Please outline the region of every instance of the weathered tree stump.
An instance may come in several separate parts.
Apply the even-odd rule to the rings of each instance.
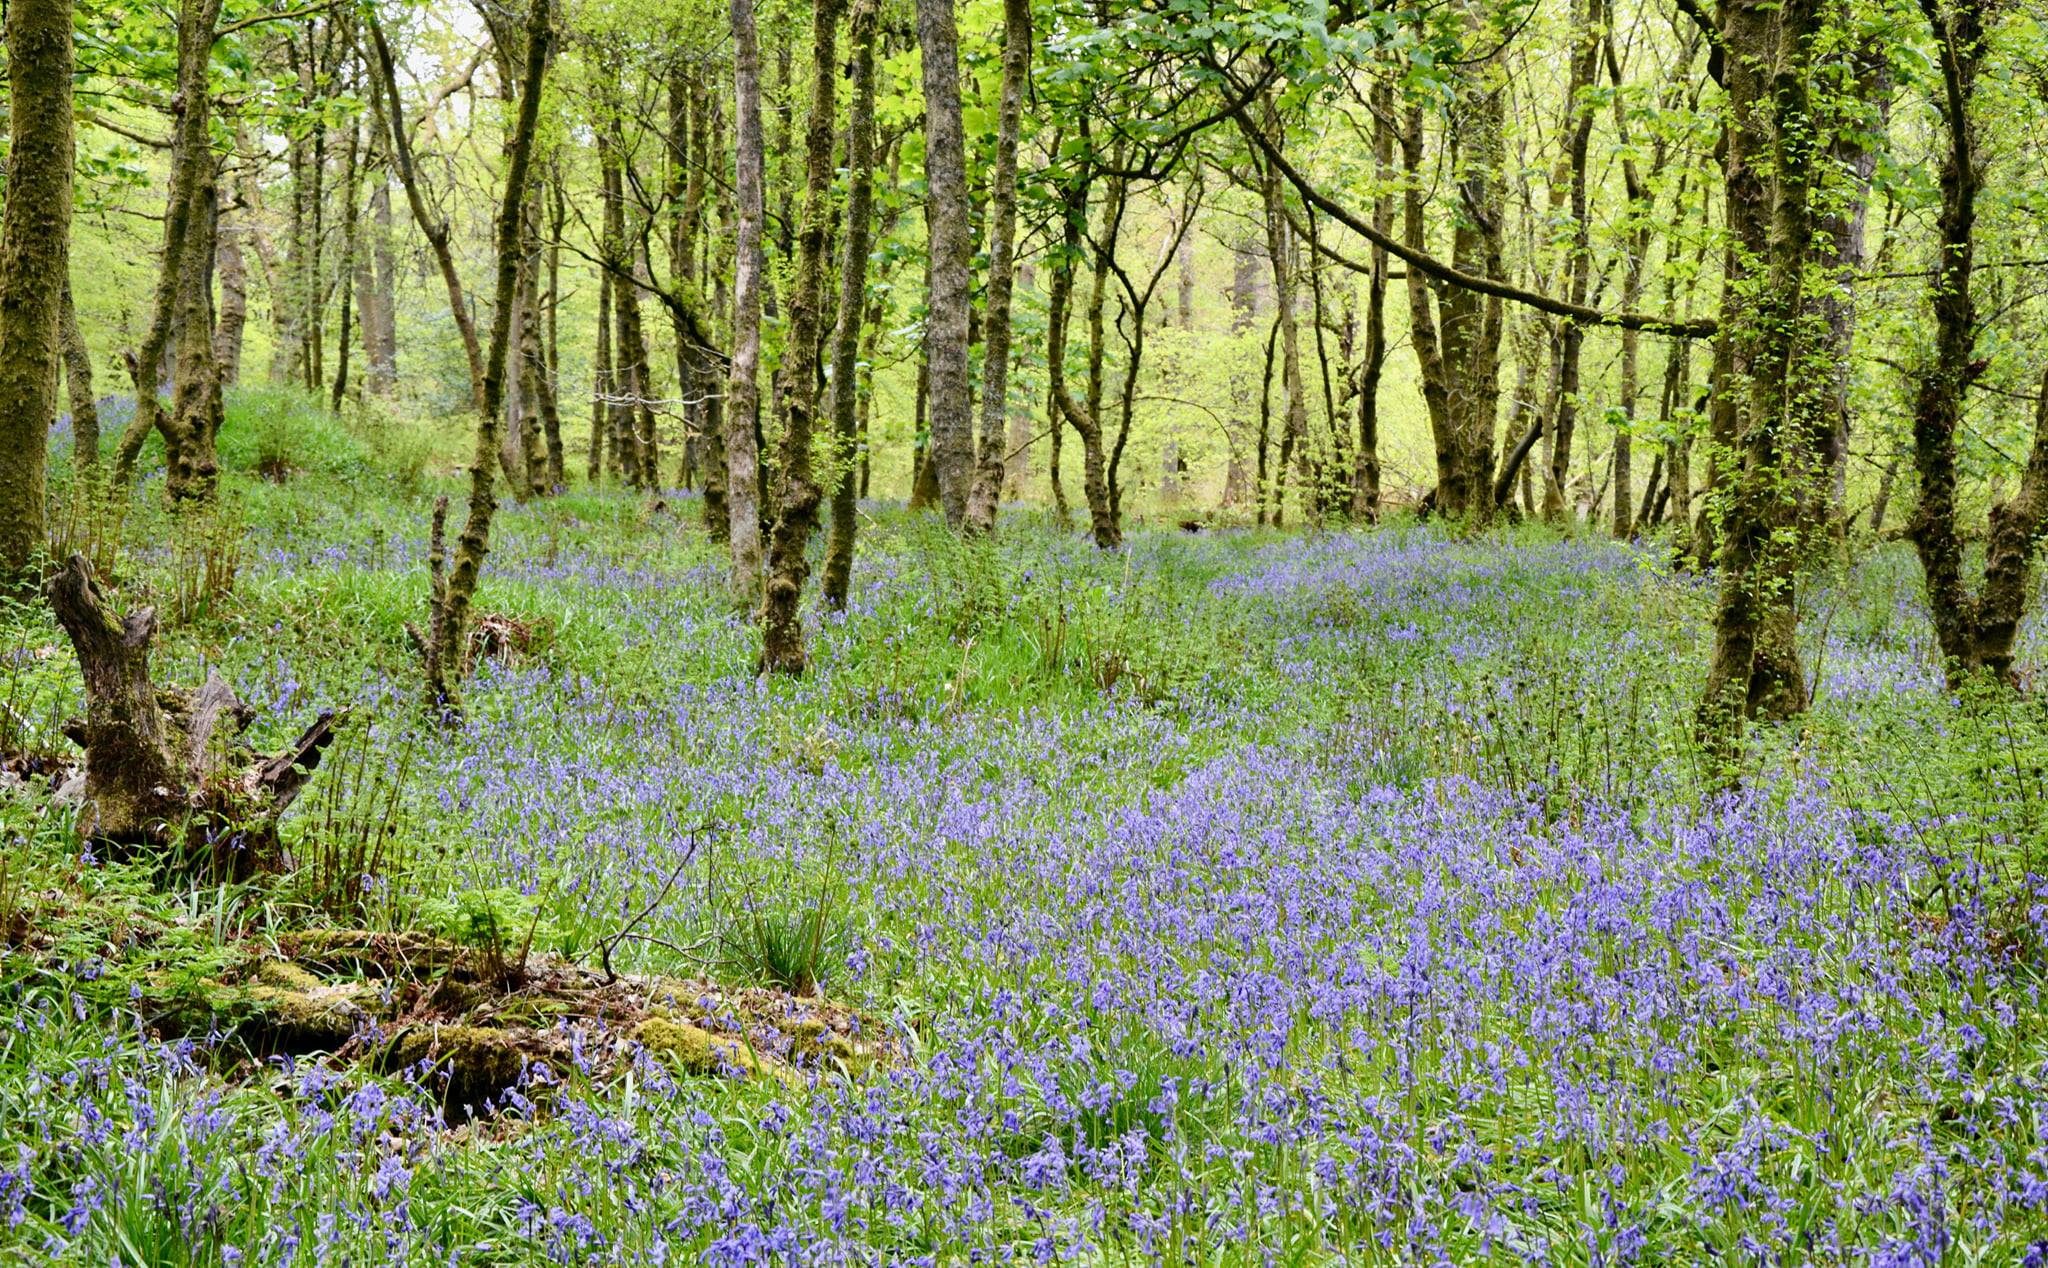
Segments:
[[[86,718],[68,723],[64,732],[85,751],[84,790],[76,824],[81,837],[122,856],[161,851],[166,875],[183,879],[236,880],[284,867],[277,822],[310,780],[339,723],[333,711],[324,711],[289,747],[274,756],[258,755],[237,742],[255,714],[215,672],[195,694],[152,682],[147,657],[157,626],[154,608],[145,607],[117,619],[108,609],[84,559],[75,553],[47,585],[48,598],[78,655],[87,698]]]

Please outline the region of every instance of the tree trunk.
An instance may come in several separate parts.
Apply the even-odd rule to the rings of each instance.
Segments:
[[[1351,514],[1356,520],[1378,522],[1381,506],[1381,466],[1379,456],[1379,392],[1389,348],[1384,320],[1390,269],[1386,249],[1375,244],[1370,255],[1367,288],[1365,345],[1358,377],[1358,442],[1353,476]],[[1391,189],[1394,104],[1391,84],[1383,81],[1374,87],[1375,114],[1373,138],[1375,177],[1381,190]],[[1373,224],[1384,236],[1392,233],[1392,195],[1383,192],[1374,199]]]
[[[805,185],[802,218],[797,237],[797,271],[789,298],[789,335],[781,371],[786,414],[778,459],[775,518],[769,537],[762,609],[762,669],[790,675],[801,674],[807,664],[798,604],[809,573],[807,546],[816,529],[822,492],[813,476],[811,450],[817,422],[825,279],[829,249],[826,230],[834,167],[837,27],[841,9],[840,0],[814,0],[812,29],[813,91],[805,137]]]
[[[987,231],[989,264],[985,303],[982,426],[978,463],[964,515],[964,527],[971,533],[985,534],[992,531],[1004,480],[1013,283],[1019,140],[1023,98],[1032,57],[1032,19],[1030,0],[1004,0],[1005,27],[995,166]]]
[[[332,389],[331,408],[339,411],[347,391],[351,348],[352,288],[349,284],[355,272],[358,249],[358,206],[361,190],[360,127],[352,122],[348,131],[345,158],[343,244],[340,268],[341,322],[337,348],[337,368]]]
[[[587,478],[593,489],[601,484],[605,463],[609,411],[608,398],[612,391],[611,312],[611,275],[601,266],[598,271],[599,291],[596,344],[593,358],[591,428],[588,453]]]
[[[452,318],[461,337],[471,381],[473,402],[480,415],[493,414],[490,426],[495,434],[497,402],[487,402],[484,391],[486,375],[484,354],[466,299],[452,250],[450,224],[431,216],[413,157],[399,97],[392,53],[380,26],[372,16],[369,27],[376,56],[378,83],[384,95],[383,121],[386,128],[389,152],[394,156],[415,222],[429,243],[448,293]],[[535,0],[544,7],[547,0]]]
[[[1273,474],[1273,520],[1281,523],[1290,456],[1297,445],[1306,443],[1306,396],[1300,358],[1292,245],[1280,174],[1274,162],[1260,164],[1260,182],[1266,238],[1266,252],[1271,266],[1279,334],[1280,374],[1284,407],[1278,468]],[[1268,111],[1267,129],[1277,132],[1274,116]],[[1313,494],[1306,486],[1300,491],[1305,505]]]
[[[1503,320],[1501,299],[1458,287],[1446,287],[1440,296],[1443,357],[1448,371],[1447,408],[1454,440],[1453,478],[1439,489],[1438,509],[1448,515],[1465,517],[1477,528],[1491,520],[1499,357]],[[1503,90],[1499,67],[1490,62],[1468,69],[1460,97],[1464,107],[1457,147],[1466,209],[1461,210],[1454,233],[1453,262],[1459,271],[1491,277],[1503,276],[1502,247]]]
[[[363,278],[367,285],[357,298],[363,327],[366,361],[365,390],[368,395],[380,398],[390,397],[396,386],[397,360],[395,286],[395,264],[392,246],[394,230],[388,176],[380,166],[370,192],[370,248]]]
[[[216,329],[214,352],[223,388],[238,383],[247,315],[247,271],[240,244],[244,229],[238,218],[233,222],[224,221],[216,225],[216,269],[219,281],[220,298]]]
[[[1569,169],[1569,214],[1572,226],[1566,264],[1568,300],[1575,304],[1585,304],[1590,280],[1590,230],[1587,205],[1587,157],[1593,121],[1591,105],[1585,98],[1595,79],[1602,32],[1601,0],[1586,0],[1574,6],[1575,43],[1566,90],[1565,159]],[[1584,329],[1575,321],[1565,317],[1561,330],[1560,391],[1554,420],[1547,432],[1550,461],[1544,493],[1544,517],[1553,522],[1562,522],[1567,516],[1566,490],[1579,400]]]
[[[467,512],[451,564],[442,544],[447,499],[437,505],[431,534],[429,624],[425,631],[408,624],[408,634],[422,658],[429,707],[439,719],[451,722],[461,717],[455,689],[466,667],[467,617],[485,555],[495,504],[492,469],[495,459],[519,269],[520,224],[551,41],[550,0],[532,0],[527,18],[521,92],[496,225],[496,279],[490,349],[484,362]],[[379,37],[379,50],[392,107],[389,117],[394,133],[403,134],[388,54]]]
[[[164,224],[162,264],[154,291],[150,324],[130,366],[136,401],[134,413],[118,442],[115,467],[117,481],[125,484],[132,475],[134,461],[149,433],[158,428],[162,414],[159,370],[169,344],[180,293],[180,276],[187,257],[187,236],[195,216],[201,214],[200,190],[210,179],[213,156],[210,151],[208,69],[221,0],[182,0],[179,19],[177,91],[175,102],[181,106],[174,130]]]
[[[828,606],[843,611],[847,603],[856,531],[856,453],[858,449],[859,345],[867,309],[866,280],[871,242],[876,95],[875,46],[879,17],[879,0],[854,0],[849,31],[853,52],[853,96],[847,132],[848,194],[846,208],[846,234],[841,266],[837,327],[834,333],[831,379],[835,482],[821,588]]]
[[[60,339],[69,407],[72,415],[75,471],[82,472],[96,469],[99,461],[100,431],[92,361],[78,324],[71,289],[67,279],[61,296]]]
[[[2028,597],[2030,568],[2037,538],[2048,525],[2048,374],[2044,374],[2029,456],[2015,497],[1991,508],[1982,587],[1973,595],[1963,577],[1963,546],[1957,511],[1957,434],[1963,424],[1964,394],[1981,366],[1975,353],[1978,321],[1971,291],[1977,199],[1982,180],[1977,122],[1972,115],[1985,38],[1981,0],[1923,0],[1922,9],[1934,30],[1942,75],[1940,114],[1946,133],[1940,170],[1939,252],[1929,291],[1935,320],[1934,346],[1915,374],[1913,455],[1920,486],[1919,506],[1908,529],[1922,564],[1926,590],[1946,679],[1952,689],[1980,673],[2001,684],[2011,685],[2013,645]]]
[[[179,268],[175,386],[172,409],[158,424],[166,445],[166,495],[174,502],[210,500],[215,494],[219,472],[216,443],[222,416],[220,375],[215,361],[212,286],[217,199],[210,153],[202,164],[202,181],[195,195],[184,256]]]
[[[1089,507],[1093,539],[1099,548],[1112,549],[1122,545],[1121,533],[1109,495],[1102,432],[1100,424],[1104,358],[1103,313],[1112,255],[1124,211],[1124,181],[1119,177],[1110,178],[1095,246],[1095,261],[1088,312],[1089,330],[1088,382],[1086,404],[1075,402],[1066,386],[1064,364],[1070,314],[1074,262],[1080,256],[1086,212],[1087,185],[1078,179],[1066,187],[1065,244],[1054,272],[1048,319],[1048,381],[1057,414],[1080,435],[1083,445],[1083,491]]]
[[[760,353],[762,304],[763,138],[760,112],[759,55],[753,0],[731,0],[736,99],[735,188],[738,215],[735,248],[733,340],[725,433],[727,465],[728,538],[732,568],[730,582],[734,601],[744,612],[755,613],[761,598],[763,565],[758,495],[759,461],[754,421],[759,408],[758,370]]]
[[[1442,491],[1455,484],[1459,468],[1458,443],[1449,404],[1448,375],[1431,300],[1433,290],[1441,290],[1420,269],[1404,269],[1409,307],[1410,341],[1417,359],[1421,391],[1434,445],[1437,469],[1437,491],[1431,502],[1442,511]],[[1417,104],[1407,109],[1400,137],[1403,159],[1403,242],[1414,251],[1428,249],[1424,211],[1424,160],[1423,111]]]
[[[915,0],[925,102],[926,210],[931,274],[927,317],[927,355],[929,367],[929,453],[947,523],[956,529],[962,526],[975,469],[969,374],[970,315],[972,286],[970,218],[953,0]]]
[[[1821,22],[1816,0],[1726,0],[1722,30],[1731,119],[1727,150],[1727,217],[1734,245],[1729,260],[1756,259],[1764,266],[1756,285],[1737,275],[1725,281],[1723,328],[1729,335],[1729,371],[1719,384],[1725,396],[1741,391],[1736,460],[1721,496],[1720,588],[1715,611],[1715,638],[1702,705],[1702,720],[1711,738],[1732,746],[1740,718],[1782,720],[1803,711],[1809,699],[1796,643],[1796,526],[1814,490],[1815,356],[1802,356],[1794,344],[1812,231],[1809,195],[1814,117],[1809,107],[1807,74]]]
[[[12,0],[5,13],[10,115],[6,202],[0,214],[0,450],[0,567],[0,584],[19,590],[31,585],[27,570],[44,544],[46,466],[49,429],[56,415],[55,382],[61,350],[62,308],[67,288],[73,174],[72,37],[70,0]]]

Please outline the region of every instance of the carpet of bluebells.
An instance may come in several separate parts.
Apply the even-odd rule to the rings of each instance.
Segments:
[[[669,972],[735,911],[824,918],[834,950],[823,988],[896,1032],[905,1059],[862,1079],[680,1080],[649,1059],[629,1081],[563,1077],[456,1131],[429,1090],[308,1060],[229,1080],[206,1042],[147,1039],[95,961],[0,968],[0,1261],[96,1264],[1587,1263],[2048,1264],[2048,1024],[2040,997],[2048,892],[2039,879],[2048,725],[2030,702],[1964,705],[1942,692],[1910,557],[1883,552],[1816,580],[1803,602],[1817,708],[1798,728],[1751,738],[1738,781],[1703,757],[1692,732],[1708,592],[1654,548],[1523,533],[1467,542],[1423,526],[1312,534],[1139,532],[1114,556],[1019,513],[993,546],[963,546],[900,512],[871,507],[849,613],[810,616],[815,671],[800,682],[759,682],[692,501],[582,495],[505,510],[480,603],[545,631],[528,655],[481,666],[460,734],[422,729],[400,626],[424,598],[424,495],[317,472],[294,486],[242,490],[247,544],[235,593],[160,658],[175,677],[219,664],[280,735],[318,705],[353,704],[373,763],[404,770],[405,865],[380,878],[394,920],[449,892],[505,892],[530,906],[550,951],[575,956],[652,904],[632,967]],[[75,850],[16,803],[7,822],[24,849]],[[191,897],[195,928],[229,898]]]

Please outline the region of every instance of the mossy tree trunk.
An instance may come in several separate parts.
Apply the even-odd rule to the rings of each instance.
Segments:
[[[763,670],[799,675],[807,664],[798,604],[808,576],[807,546],[817,527],[822,492],[813,475],[812,448],[820,397],[818,375],[829,242],[828,237],[835,130],[837,29],[842,6],[837,0],[814,0],[812,25],[813,91],[805,137],[805,185],[802,216],[797,236],[797,272],[790,292],[788,337],[781,371],[785,418],[777,464],[774,522],[769,537],[762,610]]]
[[[1971,291],[1976,216],[1983,161],[1973,109],[1985,38],[1980,0],[1921,0],[1934,33],[1943,83],[1938,105],[1945,132],[1940,173],[1939,252],[1929,291],[1936,325],[1933,345],[1914,377],[1913,459],[1920,486],[1919,506],[1908,530],[1922,563],[1929,605],[1948,683],[1954,688],[1979,675],[2004,686],[2013,683],[2013,645],[2026,606],[2035,541],[2048,525],[2048,374],[2043,374],[2032,443],[2016,495],[1991,509],[1981,587],[1973,594],[1963,575],[1963,545],[1957,510],[1957,436],[1962,426],[1965,392],[1982,362],[1976,357],[1978,319]]]
[[[1008,403],[1008,377],[1011,341],[1018,164],[1017,153],[1021,128],[1023,98],[1032,59],[1032,14],[1029,0],[1004,0],[1005,25],[995,167],[991,189],[987,235],[989,259],[986,302],[981,431],[975,474],[963,516],[967,531],[984,534],[992,531],[1004,480]]]
[[[100,433],[92,360],[78,323],[71,289],[67,280],[61,297],[60,337],[68,402],[72,417],[75,470],[81,473],[96,469],[99,461]]]
[[[760,113],[759,50],[753,0],[731,0],[736,110],[734,187],[737,210],[734,276],[733,333],[725,432],[727,471],[728,541],[731,563],[730,586],[735,605],[749,614],[759,607],[762,584],[762,555],[759,496],[759,451],[755,428],[760,401],[758,380],[762,310],[763,133]]]
[[[1724,330],[1728,333],[1727,370],[1716,386],[1724,398],[1738,393],[1736,444],[1720,495],[1719,589],[1714,620],[1715,638],[1701,709],[1705,730],[1723,744],[1731,742],[1742,719],[1782,720],[1804,711],[1809,699],[1796,641],[1796,589],[1802,507],[1815,496],[1822,393],[1812,389],[1817,357],[1801,354],[1798,338],[1813,229],[1810,196],[1817,139],[1808,72],[1823,21],[1817,0],[1729,0],[1723,7],[1722,35],[1731,112],[1727,160],[1727,216],[1733,241],[1729,261],[1742,271],[1724,282]]]
[[[834,489],[821,588],[826,603],[837,611],[846,607],[856,531],[857,451],[859,447],[860,347],[863,326],[870,310],[866,289],[873,220],[873,185],[876,91],[875,50],[880,0],[855,0],[850,19],[853,91],[847,134],[848,189],[837,323],[834,333],[831,378]]]
[[[5,15],[10,112],[10,146],[4,214],[0,214],[0,452],[0,581],[11,587],[27,586],[30,567],[44,545],[47,436],[56,412],[55,392],[63,303],[67,288],[73,174],[72,37],[70,0],[12,0]]]
[[[216,164],[206,126],[214,111],[206,75],[213,50],[213,28],[221,15],[221,0],[184,0],[178,9],[178,91],[172,100],[177,117],[170,147],[170,191],[164,200],[164,257],[150,306],[150,323],[129,365],[129,377],[135,381],[135,414],[121,434],[121,443],[115,452],[115,477],[124,483],[135,472],[135,457],[150,434],[162,426],[164,411],[158,378],[184,289],[182,275],[194,257],[186,241],[195,230],[195,219],[208,215],[212,204],[205,201]]]
[[[161,418],[157,427],[164,439],[166,462],[166,494],[172,502],[207,501],[215,494],[219,472],[216,443],[223,415],[220,375],[215,355],[213,289],[214,241],[218,214],[212,157],[207,154],[194,195],[190,223],[186,232],[184,257],[178,269],[174,390],[171,412]]]
[[[456,688],[466,667],[467,620],[488,543],[495,503],[493,477],[508,361],[514,303],[519,280],[521,220],[552,36],[550,0],[532,0],[525,24],[526,43],[520,98],[496,224],[497,264],[491,342],[484,362],[466,518],[451,561],[447,559],[442,542],[446,500],[436,507],[430,557],[430,602],[427,627],[408,625],[408,634],[421,657],[430,710],[449,722],[461,717]],[[402,132],[388,50],[379,42],[394,133]]]

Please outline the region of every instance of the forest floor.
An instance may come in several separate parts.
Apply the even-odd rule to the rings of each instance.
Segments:
[[[0,813],[0,1261],[95,1264],[1695,1262],[2048,1263],[2048,1022],[2040,997],[2048,913],[2048,713],[2030,699],[1959,703],[1941,689],[1911,555],[1879,548],[1809,585],[1803,629],[1818,703],[1795,729],[1754,737],[1737,788],[1693,740],[1709,592],[1657,549],[1525,529],[1469,541],[1409,523],[1368,532],[1140,531],[1115,555],[1020,511],[978,545],[893,508],[867,508],[849,612],[809,615],[814,670],[799,682],[755,680],[756,635],[733,615],[693,498],[577,493],[503,508],[478,606],[496,621],[455,732],[425,724],[402,624],[424,612],[435,457],[403,430],[354,431],[260,394],[236,403],[223,511],[172,522],[154,476],[119,514],[71,515],[60,530],[166,615],[159,677],[192,684],[217,667],[258,711],[257,747],[284,741],[319,707],[348,708],[347,731],[285,827],[295,869],[242,885],[165,892],[147,865],[82,854],[50,787],[80,690],[69,646],[40,607],[8,613],[0,672],[11,783]]]

